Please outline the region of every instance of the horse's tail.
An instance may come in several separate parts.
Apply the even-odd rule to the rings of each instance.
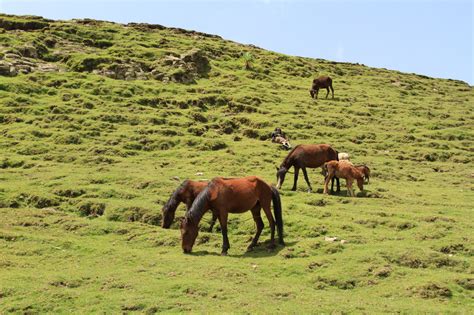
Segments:
[[[275,218],[276,222],[277,230],[279,238],[279,243],[284,246],[283,231],[283,227],[282,208],[281,201],[279,192],[276,188],[272,186],[271,188],[272,194],[272,198],[274,213]]]

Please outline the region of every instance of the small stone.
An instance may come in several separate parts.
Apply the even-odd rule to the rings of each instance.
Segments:
[[[326,236],[325,235],[324,240],[328,242],[333,242],[338,240],[338,237],[330,237]]]

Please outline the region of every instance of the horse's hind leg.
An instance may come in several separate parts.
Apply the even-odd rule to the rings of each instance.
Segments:
[[[225,256],[226,254],[227,256],[227,252],[230,247],[230,246],[227,233],[227,225],[228,215],[227,211],[223,210],[225,211],[219,211],[219,220],[221,228],[221,232],[223,237],[223,243],[221,255]]]
[[[212,213],[212,218],[210,224],[210,228],[209,226],[208,232],[212,232],[212,231],[217,219],[217,215],[213,212]]]
[[[332,99],[334,99],[334,90],[332,86],[332,85],[331,83],[330,87],[332,94]]]
[[[269,248],[275,248],[275,237],[274,239],[275,233],[275,222],[273,216],[271,212],[271,201],[270,199],[268,200],[261,200],[260,202],[262,207],[269,222],[269,224],[271,232],[271,236]]]
[[[328,189],[329,181],[333,180],[332,179],[332,174],[328,174],[325,180],[324,189],[323,193],[326,194],[328,194]]]
[[[302,168],[302,169],[304,176],[306,182],[309,188],[309,192],[313,191],[312,190],[312,188],[308,178],[307,172],[305,167]]]
[[[251,210],[254,221],[255,221],[257,230],[255,235],[248,247],[247,250],[249,251],[253,249],[257,244],[262,231],[264,227],[264,225],[263,221],[261,217],[261,208],[259,203],[257,203],[257,205],[253,208]]]
[[[352,187],[353,181],[352,179],[346,179],[347,193],[349,196],[354,197],[355,197],[355,195]]]
[[[330,91],[329,87],[325,88],[327,89],[327,93],[326,98],[327,99]]]

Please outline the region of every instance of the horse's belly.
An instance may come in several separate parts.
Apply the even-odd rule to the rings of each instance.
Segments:
[[[228,211],[231,213],[242,213],[248,211],[254,207],[257,203],[257,200],[253,198],[249,198],[244,200],[239,200],[238,204],[234,202],[233,203],[229,205]]]

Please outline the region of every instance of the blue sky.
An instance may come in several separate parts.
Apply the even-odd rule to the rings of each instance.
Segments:
[[[358,62],[366,65],[422,74],[435,77],[458,79],[474,84],[473,45],[473,0],[400,0],[396,1],[354,0],[293,1],[289,0],[192,1],[188,0],[124,0],[120,1],[106,0],[0,0],[0,12],[12,14],[32,14],[54,19],[91,18],[125,23],[130,22],[145,22],[196,30],[219,35],[230,40],[255,45],[267,49],[292,55],[320,58],[338,61]]]

